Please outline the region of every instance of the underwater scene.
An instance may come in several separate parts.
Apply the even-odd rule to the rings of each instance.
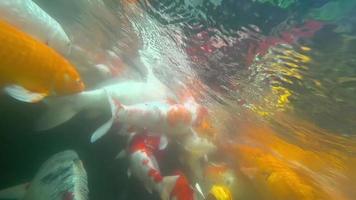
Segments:
[[[356,0],[0,0],[0,199],[47,200],[356,200]]]

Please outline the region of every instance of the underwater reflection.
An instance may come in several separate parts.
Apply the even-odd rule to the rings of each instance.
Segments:
[[[237,131],[230,136],[223,137],[220,144],[221,153],[226,154],[229,160],[233,160],[233,164],[236,174],[243,175],[246,179],[239,177],[244,185],[251,184],[253,191],[259,193],[258,197],[251,197],[260,199],[337,199],[343,200],[350,199],[354,199],[356,194],[352,186],[356,176],[355,168],[356,166],[356,158],[355,151],[356,138],[345,138],[321,129],[312,124],[303,120],[289,118],[283,115],[276,117],[276,121],[285,129],[280,129],[264,123],[255,123],[235,119],[235,128],[238,127]],[[240,196],[246,195],[251,196],[237,187],[233,190],[237,190]],[[293,140],[287,135],[293,135]]]

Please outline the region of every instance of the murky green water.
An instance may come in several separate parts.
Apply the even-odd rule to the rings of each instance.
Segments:
[[[356,198],[356,194],[352,188],[356,179],[356,131],[356,0],[317,0],[313,1],[291,0],[287,1],[257,0],[220,0],[164,1],[148,0],[144,1],[80,0],[76,1],[64,0],[49,1],[35,0],[42,8],[59,21],[74,43],[84,49],[89,56],[84,59],[72,54],[68,57],[74,64],[81,67],[82,74],[89,88],[99,87],[106,79],[90,68],[91,63],[107,62],[107,50],[114,51],[127,65],[126,77],[143,80],[146,73],[144,65],[150,66],[160,80],[173,90],[183,85],[191,89],[199,102],[207,106],[211,112],[217,140],[232,148],[225,149],[218,145],[223,162],[227,163],[241,182],[231,190],[235,191],[235,199],[333,199],[350,200]],[[128,179],[126,174],[127,162],[113,158],[125,144],[120,137],[112,134],[92,145],[89,141],[90,135],[108,116],[98,110],[95,117],[89,117],[87,112],[82,113],[63,125],[43,133],[34,132],[33,125],[46,109],[45,104],[23,104],[3,95],[0,99],[0,157],[1,161],[0,188],[29,180],[44,160],[54,153],[66,149],[75,149],[80,155],[88,172],[90,199],[158,199],[158,195],[149,195],[136,179]]]

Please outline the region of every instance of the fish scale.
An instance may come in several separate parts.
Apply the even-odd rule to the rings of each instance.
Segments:
[[[68,94],[81,91],[84,89],[79,75],[73,66],[64,58],[46,45],[26,34],[18,30],[6,22],[0,20],[0,40],[1,44],[0,53],[1,58],[0,63],[0,82],[4,83],[0,86],[9,85],[19,85],[32,92],[36,92],[48,94],[53,90],[57,94]],[[65,75],[69,77],[71,82],[65,79]]]

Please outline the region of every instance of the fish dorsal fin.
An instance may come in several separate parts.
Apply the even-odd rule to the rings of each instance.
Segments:
[[[18,100],[23,102],[34,103],[40,101],[49,94],[43,93],[38,93],[32,92],[28,90],[21,86],[15,85],[9,85],[4,88],[5,93],[14,98]]]
[[[2,190],[0,190],[0,199],[23,199],[26,193],[30,183],[25,183],[23,184],[22,184],[15,186]]]

